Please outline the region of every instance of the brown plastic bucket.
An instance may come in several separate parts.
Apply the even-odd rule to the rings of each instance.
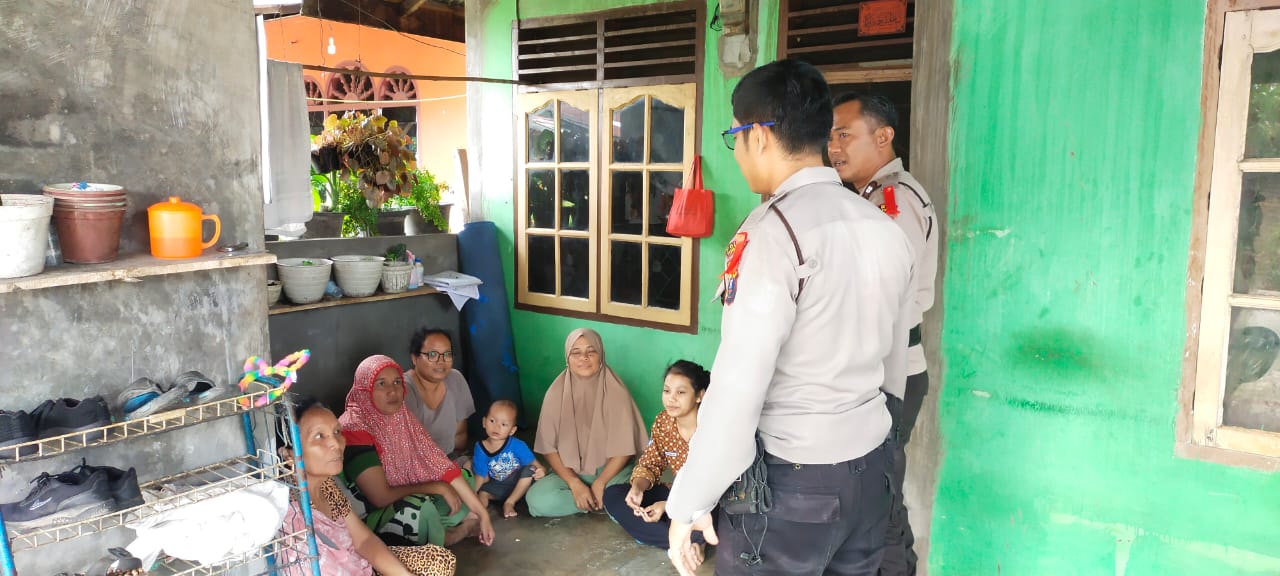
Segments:
[[[110,262],[117,258],[122,225],[125,209],[96,211],[72,210],[55,208],[52,219],[59,239],[64,260],[71,263],[86,264]]]

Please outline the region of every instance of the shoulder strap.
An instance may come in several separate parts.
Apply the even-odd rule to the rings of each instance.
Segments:
[[[799,266],[803,266],[805,262],[804,256],[796,235],[789,221],[777,206],[777,201],[769,206],[769,209],[778,216],[785,228],[788,234],[796,252],[797,260]],[[805,286],[806,278],[800,278],[797,293],[795,299],[797,302]]]

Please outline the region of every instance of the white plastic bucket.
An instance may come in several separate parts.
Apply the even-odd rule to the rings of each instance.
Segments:
[[[54,198],[37,195],[13,194],[0,194],[0,248],[0,278],[15,278],[39,274],[44,270],[45,256],[49,240],[49,226],[54,204]]]

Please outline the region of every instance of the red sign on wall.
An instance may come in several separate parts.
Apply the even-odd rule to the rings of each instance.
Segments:
[[[907,15],[907,0],[867,0],[859,3],[858,36],[877,36],[903,33],[906,29]]]

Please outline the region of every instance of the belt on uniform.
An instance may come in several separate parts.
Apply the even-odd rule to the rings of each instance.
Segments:
[[[782,465],[799,467],[804,465],[794,463],[764,451],[762,459],[765,464],[770,465]],[[829,466],[843,464],[847,462],[854,462],[865,458],[878,450],[884,449],[884,444],[876,448],[864,455],[847,461],[827,464]]]
[[[909,336],[909,346],[916,346],[922,344],[922,338],[921,327],[919,324],[914,327],[910,329]]]

